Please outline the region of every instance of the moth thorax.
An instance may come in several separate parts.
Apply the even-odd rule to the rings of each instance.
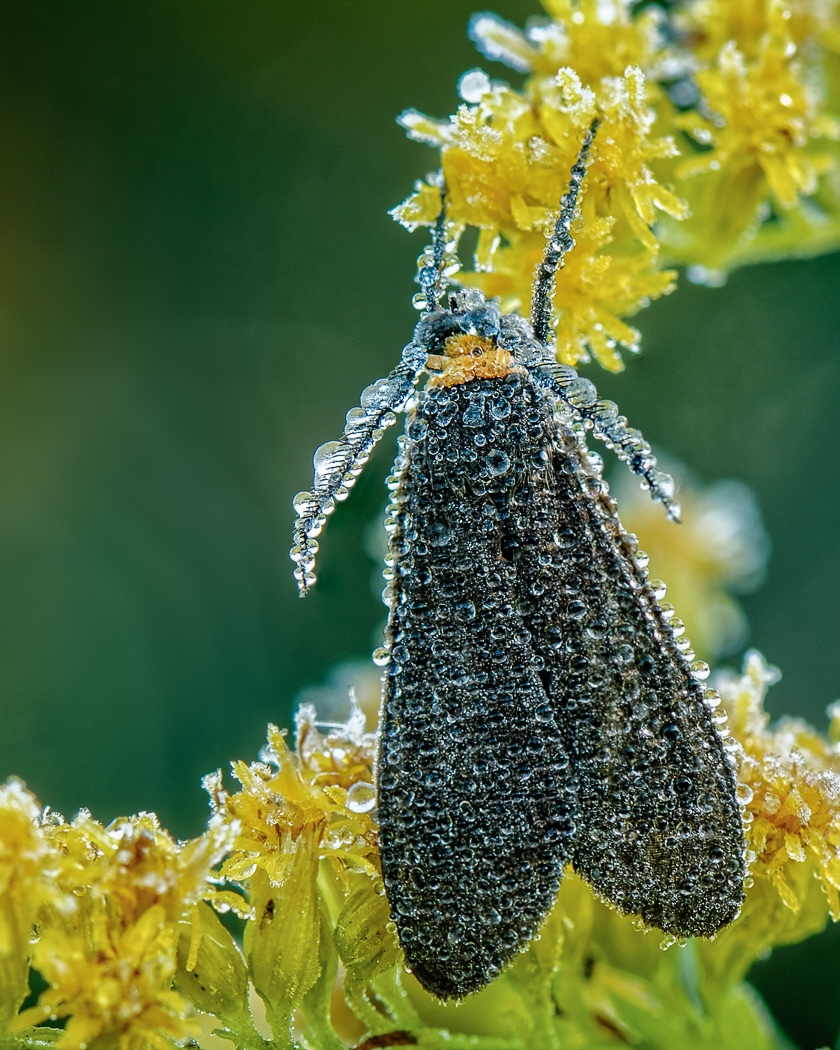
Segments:
[[[427,368],[433,373],[428,385],[432,387],[448,387],[466,383],[476,379],[504,378],[513,372],[520,371],[511,352],[498,346],[494,338],[468,334],[455,334],[445,340],[443,354],[430,354],[427,360]]]

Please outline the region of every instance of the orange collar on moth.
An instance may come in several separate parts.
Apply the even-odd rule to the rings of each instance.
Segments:
[[[503,378],[512,373],[520,370],[510,351],[501,348],[490,338],[465,334],[449,336],[444,345],[445,355],[428,355],[427,368],[433,373],[428,383],[429,387],[446,387],[463,384],[475,379]]]

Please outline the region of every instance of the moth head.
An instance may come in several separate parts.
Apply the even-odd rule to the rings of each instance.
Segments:
[[[542,361],[550,351],[535,339],[529,322],[516,314],[502,314],[497,300],[487,300],[480,290],[468,287],[448,296],[448,308],[429,312],[422,317],[415,328],[414,341],[427,349],[427,370],[432,373],[434,385],[451,385],[472,379],[502,377],[513,371]]]

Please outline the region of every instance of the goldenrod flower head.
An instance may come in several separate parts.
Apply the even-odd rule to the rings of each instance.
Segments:
[[[39,881],[50,850],[38,830],[41,813],[37,801],[22,782],[14,778],[0,786],[0,893],[7,904],[0,912],[0,959],[18,950],[29,938],[28,925],[43,893]],[[26,934],[24,942],[19,940],[19,928],[23,915]]]
[[[472,39],[487,57],[505,62],[516,69],[552,77],[560,67],[572,67],[586,84],[596,83],[604,76],[619,76],[631,65],[646,66],[653,58],[658,42],[659,17],[656,12],[648,11],[631,18],[630,4],[624,0],[541,0],[552,20],[534,21],[525,32],[496,17],[485,14],[474,17],[470,26]]]
[[[620,348],[637,349],[638,335],[625,320],[674,286],[674,272],[662,268],[668,261],[687,264],[692,279],[719,282],[728,267],[748,261],[828,250],[840,244],[840,184],[832,173],[840,161],[837,121],[827,111],[827,101],[840,98],[840,69],[826,58],[840,49],[836,0],[708,0],[668,13],[636,10],[625,0],[543,0],[550,18],[521,30],[489,14],[474,17],[470,33],[483,54],[527,75],[520,90],[494,80],[478,68],[463,75],[458,86],[464,103],[448,121],[436,121],[410,110],[400,119],[410,136],[440,149],[451,241],[456,244],[465,226],[479,229],[473,272],[461,273],[459,281],[502,297],[505,310],[527,310],[534,272],[585,130],[596,115],[600,122],[584,184],[576,247],[556,280],[557,358],[571,364],[593,356],[610,371],[623,368]],[[391,213],[409,228],[432,223],[442,207],[439,186],[418,182],[414,194]]]
[[[676,277],[675,271],[656,271],[650,252],[642,251],[628,256],[614,255],[599,250],[611,243],[615,219],[598,216],[585,225],[577,224],[572,231],[578,245],[556,277],[555,303],[562,303],[555,328],[557,357],[562,363],[573,364],[593,358],[610,371],[619,371],[624,367],[619,348],[635,352],[641,335],[621,317],[635,313],[640,303],[671,291]],[[532,273],[541,259],[544,248],[544,236],[515,231],[495,254],[493,271],[469,273],[464,282],[479,287],[489,296],[499,296],[507,310],[522,309],[522,273]]]
[[[750,62],[731,40],[723,46],[714,67],[698,72],[697,79],[711,113],[705,117],[696,112],[679,117],[676,122],[710,150],[682,163],[677,172],[683,177],[724,169],[733,183],[753,184],[757,202],[765,196],[765,184],[771,190],[775,200],[783,209],[795,207],[801,194],[812,195],[817,187],[817,177],[831,166],[830,155],[813,147],[814,140],[839,137],[840,124],[820,112],[818,96],[804,84],[795,58],[797,49],[788,32],[786,22],[780,13],[773,19],[769,30],[762,39],[756,58]]]
[[[208,779],[214,810],[206,836],[178,845],[148,813],[103,827],[84,812],[72,823],[41,815],[35,800],[17,783],[0,793],[0,833],[21,849],[19,869],[38,901],[33,963],[50,984],[37,1005],[16,1016],[8,1029],[19,1046],[48,1038],[59,1047],[167,1048],[199,1032],[196,1009],[216,1019],[227,1040],[249,1050],[266,1045],[250,1019],[249,996],[252,987],[263,997],[276,1046],[292,1046],[294,1030],[309,1045],[328,1046],[403,1033],[432,1045],[450,1044],[462,1034],[477,1046],[606,1045],[619,1033],[626,1042],[687,1045],[697,1038],[695,1004],[704,1002],[703,1045],[775,1046],[773,1034],[741,982],[748,966],[763,951],[817,931],[837,911],[840,882],[840,750],[797,721],[769,729],[761,701],[775,674],[753,653],[742,676],[719,679],[719,685],[734,736],[752,875],[742,915],[713,941],[660,951],[668,942],[596,899],[586,885],[569,871],[541,935],[495,983],[460,1006],[438,1003],[404,972],[378,873],[371,785],[374,739],[355,712],[347,725],[319,725],[311,705],[299,711],[295,753],[273,726],[260,762],[234,764],[242,789],[229,796],[215,774]],[[248,895],[243,955],[202,897],[227,907],[239,894],[210,888],[207,875],[227,849],[229,876],[243,883]],[[26,1028],[57,1016],[68,1018],[65,1030]],[[20,902],[7,876],[2,901]],[[52,880],[50,893],[37,890],[47,872]],[[4,876],[16,861],[3,849]],[[28,972],[28,946],[16,947]],[[832,715],[839,738],[840,709]]]
[[[840,52],[840,24],[837,0],[737,0],[694,0],[689,4],[683,5],[677,13],[677,22],[683,32],[691,35],[693,53],[703,60],[714,60],[724,45],[731,42],[750,59],[756,57],[765,35],[780,18],[785,22],[790,39],[797,45],[816,40],[824,47]]]
[[[204,779],[215,811],[238,828],[232,849],[222,868],[222,875],[235,881],[250,879],[258,868],[264,870],[271,883],[281,884],[302,838],[319,854],[336,860],[339,866],[347,864],[374,871],[375,829],[371,815],[374,805],[373,773],[374,737],[364,732],[364,716],[357,710],[347,726],[333,726],[325,735],[317,725],[314,708],[305,704],[296,716],[297,746],[295,753],[288,748],[284,732],[272,725],[268,728],[268,742],[258,763],[232,762],[232,771],[242,788],[231,795],[223,789],[218,772]]]
[[[192,1030],[189,1003],[171,988],[176,969],[180,922],[189,920],[198,901],[208,890],[210,872],[230,843],[231,832],[216,820],[200,838],[179,845],[162,829],[153,813],[118,819],[105,828],[85,811],[69,824],[59,816],[49,816],[37,828],[47,850],[54,893],[35,915],[38,931],[31,960],[49,986],[36,1005],[16,1017],[15,1031],[53,1018],[68,1017],[67,1025],[56,1046],[71,1048],[92,1044],[115,1046],[122,1050],[171,1046],[170,1039],[185,1038]]]
[[[258,763],[233,762],[232,770],[242,789],[230,795],[223,789],[219,773],[205,779],[215,812],[238,829],[232,850],[220,870],[224,877],[246,885],[251,909],[244,937],[244,951],[255,988],[265,1002],[269,1022],[277,1039],[287,1036],[294,1011],[322,979],[321,995],[331,993],[334,975],[325,978],[320,955],[335,951],[332,933],[324,940],[321,927],[338,923],[335,936],[341,943],[351,989],[354,971],[362,966],[366,976],[378,968],[392,966],[397,956],[393,937],[382,930],[387,919],[378,865],[373,782],[374,735],[364,733],[364,715],[355,707],[346,725],[318,725],[314,708],[305,704],[296,715],[296,750],[291,752],[280,729],[269,725],[267,744]],[[372,929],[380,942],[373,961],[364,946]],[[355,953],[361,951],[360,962],[354,963]]]
[[[639,334],[622,320],[652,299],[673,289],[674,273],[656,269],[657,244],[649,228],[660,210],[681,218],[686,206],[654,178],[650,163],[675,154],[674,140],[652,135],[653,117],[646,99],[646,80],[640,68],[630,67],[620,76],[606,76],[589,88],[572,68],[556,69],[554,77],[534,77],[523,95],[476,73],[466,93],[475,103],[461,106],[449,124],[440,124],[412,111],[401,119],[413,137],[440,146],[447,191],[447,215],[457,229],[469,224],[480,229],[475,272],[463,275],[462,281],[503,297],[505,309],[523,309],[529,302],[534,269],[544,250],[546,230],[554,219],[583,135],[596,114],[602,120],[583,194],[583,225],[575,231],[577,245],[557,277],[555,299],[558,314],[557,355],[569,365],[594,355],[603,366],[615,371],[624,367],[616,346],[636,349]],[[423,184],[392,214],[409,227],[433,221],[441,206],[438,190]]]
[[[738,777],[745,789],[746,810],[751,822],[748,833],[748,848],[754,856],[750,873],[755,885],[748,891],[745,914],[753,909],[752,895],[761,898],[764,925],[774,916],[784,932],[774,943],[797,939],[824,924],[827,911],[836,922],[840,916],[840,752],[802,721],[785,719],[772,731],[762,705],[767,687],[778,678],[778,672],[767,665],[759,654],[751,653],[746,657],[743,675],[721,677],[719,686],[731,729],[742,748]],[[768,909],[767,886],[782,907]],[[789,919],[805,911],[804,926]],[[823,893],[815,898],[816,885]],[[778,914],[789,912],[787,921]]]
[[[95,951],[90,951],[82,936],[71,937],[63,930],[51,927],[42,931],[36,946],[35,966],[51,986],[41,997],[38,1005],[20,1015],[14,1027],[24,1027],[41,1021],[66,1016],[70,1018],[56,1046],[70,1050],[97,1042],[123,1050],[142,1050],[146,1047],[170,1048],[170,1039],[181,1039],[193,1033],[188,1003],[171,988],[176,969],[178,928],[165,922],[162,907],[148,909],[138,921],[127,927],[103,929],[101,924],[95,925]]]
[[[746,639],[746,619],[735,595],[751,592],[762,582],[770,547],[755,497],[745,484],[729,479],[702,487],[691,481],[683,467],[673,472],[680,477],[681,528],[674,528],[639,485],[622,470],[610,484],[617,497],[624,526],[636,535],[650,559],[650,576],[667,581],[667,599],[675,608],[698,655],[707,660],[739,649]]]
[[[0,997],[0,1033],[28,993],[28,971],[33,921],[38,907],[53,894],[48,873],[51,859],[49,847],[39,832],[40,810],[37,801],[20,780],[12,779],[0,786],[0,916],[0,987],[5,992]]]
[[[180,844],[160,825],[155,813],[145,813],[115,820],[106,828],[83,810],[72,822],[66,823],[61,817],[51,816],[43,825],[44,836],[58,854],[56,881],[66,891],[81,899],[91,890],[116,923],[130,924],[150,908],[161,907],[168,922],[178,922],[186,908],[194,904],[209,892],[207,879],[212,867],[225,851],[232,839],[231,829],[214,820],[204,835]]]

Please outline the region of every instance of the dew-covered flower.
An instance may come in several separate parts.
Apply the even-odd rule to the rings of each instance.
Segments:
[[[20,780],[12,779],[0,787],[0,1033],[28,994],[28,972],[30,959],[32,926],[39,906],[50,898],[54,891],[49,878],[52,858],[50,849],[39,829],[41,813],[36,799]]]
[[[159,824],[153,813],[119,819],[105,827],[84,811],[71,823],[52,815],[36,827],[48,853],[54,895],[42,904],[34,917],[37,929],[31,960],[48,985],[36,1004],[17,1016],[11,1027],[15,1031],[60,1017],[68,1020],[55,1045],[70,1048],[89,1045],[107,1045],[124,1050],[171,1046],[171,1040],[187,1038],[193,1030],[190,1003],[172,987],[178,965],[178,948],[182,923],[189,923],[196,907],[208,889],[207,879],[231,840],[230,829],[215,820],[201,837],[179,845]]]
[[[745,913],[751,911],[753,889],[761,899],[763,923],[775,919],[786,934],[774,943],[802,937],[823,925],[828,913],[834,921],[840,920],[840,751],[801,720],[785,719],[771,729],[762,705],[766,690],[778,677],[778,672],[754,652],[747,655],[742,676],[722,676],[717,683],[729,717],[729,726],[742,748],[738,777],[746,789],[746,810],[751,820],[747,844],[754,857],[750,871],[754,888],[748,891]],[[773,898],[780,906],[772,907]]]
[[[502,297],[502,307],[527,312],[534,272],[584,133],[596,116],[600,122],[583,188],[575,251],[564,262],[572,272],[558,274],[554,299],[558,358],[566,364],[594,357],[610,371],[623,368],[621,349],[636,349],[639,335],[625,321],[675,285],[669,262],[687,265],[691,279],[719,282],[729,267],[760,259],[830,250],[840,244],[839,125],[829,108],[840,100],[839,34],[836,4],[807,0],[716,0],[672,9],[670,14],[618,0],[543,0],[549,17],[522,30],[487,13],[473,18],[470,34],[484,56],[526,75],[521,88],[512,87],[475,68],[463,75],[458,86],[464,104],[445,122],[409,110],[400,119],[410,136],[439,149],[453,245],[467,226],[478,229],[473,271],[462,272],[458,280]],[[441,208],[441,192],[435,183],[418,183],[414,194],[391,213],[408,228],[433,222]],[[454,257],[446,274],[457,272]]]
[[[532,21],[524,31],[492,14],[477,14],[471,21],[470,36],[486,58],[499,61],[521,72],[531,72],[552,78],[560,67],[572,67],[586,84],[592,84],[607,76],[621,76],[628,66],[647,66],[654,58],[661,43],[659,13],[649,9],[631,17],[631,5],[624,0],[541,0],[550,19]]]
[[[747,263],[834,250],[840,242],[840,124],[836,115],[840,101],[840,14],[835,0],[701,0],[680,7],[674,17],[676,36],[683,41],[696,98],[691,107],[665,115],[673,127],[682,129],[687,138],[679,140],[684,157],[673,164],[673,175],[693,214],[680,226],[666,219],[657,230],[665,259],[686,264],[691,278],[713,284],[721,282],[727,270]]]
[[[710,172],[724,171],[732,191],[737,187],[743,200],[754,200],[745,220],[751,222],[759,201],[766,199],[768,187],[778,207],[792,208],[802,195],[812,195],[816,190],[818,177],[832,166],[831,156],[819,145],[819,139],[837,139],[840,129],[836,120],[821,112],[819,95],[804,82],[796,59],[797,49],[780,14],[762,38],[758,54],[750,61],[732,40],[724,44],[713,66],[696,74],[707,107],[705,113],[693,112],[677,117],[677,124],[710,149],[682,162],[677,171],[682,178]]]
[[[401,118],[412,137],[440,147],[449,218],[457,229],[470,225],[479,229],[474,272],[463,275],[462,281],[502,297],[505,310],[527,310],[535,267],[544,251],[546,230],[554,220],[584,133],[596,115],[601,123],[582,198],[583,223],[574,232],[577,244],[556,281],[558,359],[570,365],[594,355],[603,366],[614,371],[624,367],[617,347],[636,348],[639,334],[623,321],[648,301],[673,289],[675,274],[657,267],[657,243],[650,228],[660,210],[679,218],[685,215],[685,204],[655,178],[650,164],[675,154],[674,140],[653,134],[654,118],[647,101],[645,76],[638,67],[629,67],[621,76],[605,76],[592,88],[573,70],[563,66],[550,78],[534,77],[523,94],[478,74],[461,90],[473,103],[462,105],[449,123],[438,123],[412,111]],[[409,227],[432,222],[441,206],[437,188],[423,184],[392,214]]]
[[[713,61],[725,44],[731,42],[749,58],[755,58],[762,46],[765,36],[780,19],[785,23],[787,33],[794,44],[799,45],[815,41],[827,50],[840,53],[840,10],[835,0],[739,0],[694,0],[689,4],[682,5],[676,14],[676,23],[682,33],[690,34],[692,51],[700,59]]]
[[[216,816],[235,825],[236,837],[220,874],[246,887],[249,907],[243,947],[254,987],[265,1002],[268,1020],[277,1039],[288,1035],[294,1011],[307,995],[330,995],[333,979],[326,976],[337,962],[331,933],[325,940],[321,930],[340,921],[349,983],[353,985],[352,947],[374,929],[389,948],[380,958],[380,966],[397,960],[393,936],[385,932],[374,818],[375,793],[372,781],[374,735],[364,733],[364,716],[356,707],[347,725],[318,726],[314,707],[301,707],[296,718],[296,750],[289,750],[284,733],[272,725],[259,763],[232,762],[232,771],[242,788],[231,795],[223,788],[219,773],[204,778]]]
[[[314,708],[305,704],[296,716],[297,746],[294,752],[287,745],[284,731],[269,725],[268,742],[258,763],[233,762],[231,769],[242,788],[231,794],[224,790],[219,772],[204,779],[212,805],[221,818],[234,822],[238,829],[233,846],[220,871],[227,879],[245,881],[261,868],[272,884],[281,885],[299,848],[336,860],[339,866],[351,865],[375,874],[376,838],[371,812],[374,805],[372,774],[375,736],[364,732],[364,717],[356,710],[348,726],[337,725],[324,735],[317,723]]]

